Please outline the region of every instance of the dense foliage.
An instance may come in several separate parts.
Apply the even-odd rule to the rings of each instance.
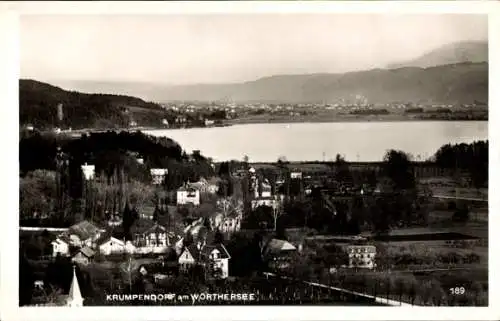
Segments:
[[[488,179],[488,141],[478,141],[470,144],[464,144],[466,143],[451,145],[453,144],[448,144],[441,147],[436,153],[434,157],[434,160],[437,165],[443,168],[453,168],[462,170],[469,173],[474,186],[481,187],[487,183]]]
[[[25,124],[29,123],[38,128],[65,127],[80,128],[110,126],[114,124],[124,126],[128,125],[129,119],[125,111],[130,106],[156,110],[161,110],[160,106],[154,103],[146,102],[141,99],[133,97],[120,95],[100,94],[87,94],[76,92],[70,92],[51,85],[32,80],[20,80],[19,85],[19,89],[20,123]],[[57,106],[62,103],[63,113],[62,121],[58,117],[58,113]]]

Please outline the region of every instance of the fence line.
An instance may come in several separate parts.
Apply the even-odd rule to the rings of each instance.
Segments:
[[[302,282],[308,285],[324,288],[331,289],[340,292],[361,297],[372,299],[377,303],[385,304],[392,306],[403,306],[410,307],[414,305],[382,297],[378,297],[362,293],[341,288],[322,284],[313,282],[303,281]],[[264,275],[268,276],[272,276],[284,279],[292,280],[292,278],[284,276],[279,276],[273,273],[268,272],[264,272]]]

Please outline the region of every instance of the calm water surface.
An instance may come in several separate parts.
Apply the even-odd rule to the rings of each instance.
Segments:
[[[488,136],[488,121],[412,121],[410,122],[311,123],[269,124],[249,124],[226,127],[161,130],[144,131],[148,134],[159,136],[166,136],[176,141],[188,152],[199,149],[203,155],[218,161],[234,159],[240,160],[246,155],[254,162],[276,161],[280,156],[284,156],[290,161],[331,160],[338,153],[344,156],[348,161],[380,161],[387,149],[395,149],[402,150],[411,154],[416,158],[431,157],[443,144],[452,143],[471,142],[475,140],[486,140]]]

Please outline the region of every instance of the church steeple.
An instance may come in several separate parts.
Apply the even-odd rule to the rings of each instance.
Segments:
[[[67,302],[67,306],[72,307],[82,307],[83,305],[83,300],[84,300],[81,294],[80,288],[76,274],[75,266],[73,264],[73,276],[72,281],[69,292]]]

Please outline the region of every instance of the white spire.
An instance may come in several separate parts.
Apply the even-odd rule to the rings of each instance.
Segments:
[[[76,274],[75,266],[73,264],[73,276],[72,281],[69,292],[67,302],[67,306],[74,307],[79,307],[83,306],[83,298],[81,294],[80,288]]]

